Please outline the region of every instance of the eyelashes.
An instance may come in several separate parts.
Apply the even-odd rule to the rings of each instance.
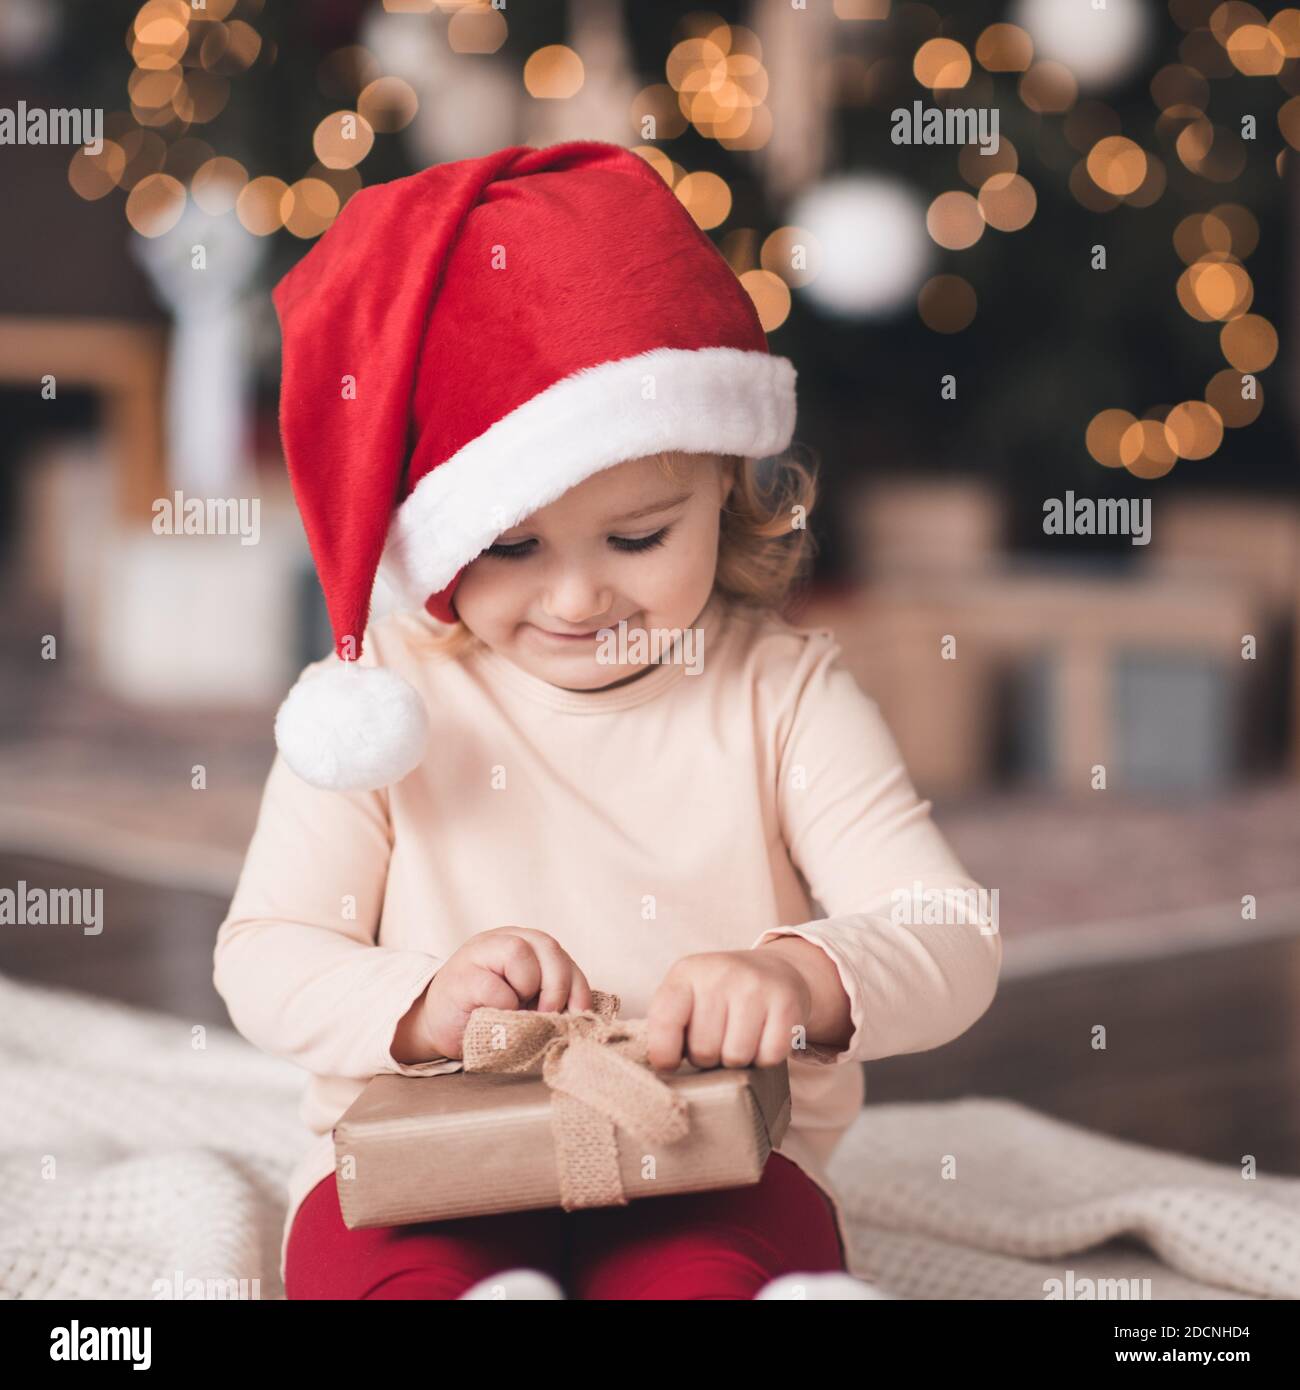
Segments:
[[[608,540],[612,547],[625,553],[641,553],[663,545],[672,527],[666,526],[650,536],[634,539],[610,536]],[[512,544],[495,544],[487,548],[483,553],[497,558],[510,559],[522,559],[531,554],[536,542],[532,539]]]
[[[636,553],[656,548],[663,545],[671,528],[666,526],[650,536],[633,540],[617,537],[610,537],[609,542],[616,549],[628,552]]]

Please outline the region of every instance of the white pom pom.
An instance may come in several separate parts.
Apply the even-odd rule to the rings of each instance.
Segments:
[[[401,780],[421,762],[427,745],[428,719],[424,704],[412,686],[390,669],[349,664],[317,671],[298,681],[280,707],[275,720],[275,741],[288,766],[304,781],[328,790],[373,790]]]

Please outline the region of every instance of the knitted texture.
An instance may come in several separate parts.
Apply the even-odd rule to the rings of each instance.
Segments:
[[[1152,1298],[1300,1297],[1300,1179],[1261,1176],[1245,1179],[1238,1170],[1109,1138],[1000,1100],[974,1098],[939,1104],[897,1104],[865,1109],[827,1165],[849,1219],[851,1242],[868,1276],[899,1296],[935,1299],[1043,1299],[1047,1280],[1113,1279],[1150,1278]],[[1143,1241],[1164,1261],[1159,1265],[1129,1243]],[[1125,1242],[1093,1251],[1118,1237]]]
[[[231,1030],[212,1027],[197,1050],[191,1021],[0,978],[0,1298],[150,1299],[155,1280],[198,1279],[211,1289],[226,1281],[259,1279],[261,1298],[279,1298],[278,1255],[288,1172],[313,1137],[295,1115],[305,1073],[288,1063],[262,1054]],[[896,1296],[930,1299],[1042,1299],[1049,1279],[1150,1279],[1153,1299],[1300,1298],[1300,1179],[1266,1176],[1246,1182],[1237,1170],[1103,1137],[1000,1099],[976,1098],[947,1103],[871,1105],[860,1114],[831,1159],[830,1172],[845,1205],[856,1270]],[[955,1178],[939,1177],[945,1154],[956,1158]]]

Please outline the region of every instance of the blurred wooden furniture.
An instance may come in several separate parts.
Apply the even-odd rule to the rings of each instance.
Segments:
[[[865,484],[849,504],[849,527],[853,537],[857,579],[863,582],[900,577],[954,576],[997,568],[1004,562],[1004,502],[997,492],[979,478],[911,478],[887,477]]]
[[[837,595],[812,595],[795,616],[799,626],[832,628],[843,646],[845,662],[881,708],[916,783],[927,793],[950,795],[971,791],[992,775],[998,674],[1032,658],[1050,658],[1057,672],[1051,733],[1055,779],[1064,791],[1088,794],[1094,764],[1107,767],[1107,787],[1123,786],[1124,768],[1117,764],[1115,666],[1121,652],[1197,654],[1221,665],[1227,681],[1239,680],[1248,664],[1241,660],[1241,636],[1257,630],[1259,609],[1243,587],[1222,582],[1136,576],[1112,579],[1005,571],[953,580],[893,580]],[[943,659],[946,638],[955,639],[955,659]]]
[[[44,376],[53,375],[57,389],[80,388],[97,392],[103,403],[103,416],[115,480],[115,512],[123,522],[149,521],[154,500],[167,494],[162,415],[165,363],[165,335],[161,327],[123,320],[0,316],[0,381],[28,386],[38,393]]]
[[[1222,496],[1173,495],[1162,500],[1153,530],[1149,563],[1154,572],[1171,576],[1193,576],[1202,580],[1217,579],[1249,588],[1259,601],[1267,630],[1257,633],[1263,661],[1277,653],[1290,653],[1288,680],[1289,693],[1290,771],[1300,778],[1300,507],[1293,498],[1241,498]]]

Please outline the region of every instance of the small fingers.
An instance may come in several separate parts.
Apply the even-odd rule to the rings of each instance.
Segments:
[[[693,990],[686,981],[673,979],[670,974],[661,984],[652,999],[647,1012],[647,1058],[654,1069],[671,1072],[676,1071],[682,1063],[686,1032],[691,1019],[693,1004]]]

